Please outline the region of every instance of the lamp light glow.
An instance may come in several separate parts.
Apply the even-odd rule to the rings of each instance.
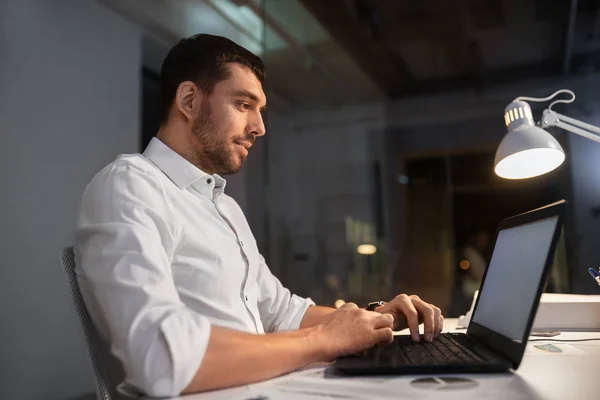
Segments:
[[[376,253],[377,249],[375,245],[371,244],[362,244],[357,247],[357,251],[359,254],[366,255],[371,255]]]
[[[346,303],[343,299],[337,299],[334,304],[335,308],[338,309]]]
[[[499,176],[506,179],[525,179],[545,174],[555,169],[563,163],[565,159],[565,155],[561,150],[550,148],[536,148],[517,152],[502,159],[496,164],[495,173]]]

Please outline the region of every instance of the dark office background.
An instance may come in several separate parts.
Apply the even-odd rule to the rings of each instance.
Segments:
[[[86,397],[93,389],[84,343],[58,263],[58,250],[71,243],[81,193],[94,174],[121,153],[142,151],[160,124],[158,75],[163,56],[178,39],[200,31],[227,36],[264,58],[267,68],[267,135],[257,141],[242,172],[228,178],[228,191],[243,207],[260,247],[274,273],[293,291],[328,306],[338,300],[364,302],[388,298],[397,292],[416,293],[441,307],[449,317],[464,313],[469,302],[463,285],[469,274],[463,251],[480,231],[493,237],[496,225],[503,218],[561,199],[569,200],[568,215],[548,290],[579,293],[598,292],[586,269],[600,265],[597,243],[600,232],[600,146],[559,130],[552,131],[568,153],[566,163],[552,174],[522,182],[505,181],[493,175],[493,154],[505,131],[502,114],[505,106],[518,95],[545,96],[563,87],[576,91],[577,101],[560,111],[593,124],[600,125],[600,2],[592,0],[493,0],[489,1],[395,0],[102,0],[0,0],[0,149],[2,156],[0,311],[0,399],[61,399]],[[356,252],[360,244],[373,244],[377,251],[370,256]],[[478,250],[487,262],[491,251],[489,243]],[[544,106],[534,106],[537,119]]]

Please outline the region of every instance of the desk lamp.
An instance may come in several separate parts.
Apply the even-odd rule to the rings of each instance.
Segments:
[[[549,133],[542,128],[555,126],[600,143],[600,128],[555,112],[551,108],[558,103],[572,103],[575,99],[575,95],[571,90],[562,89],[545,98],[517,97],[506,107],[504,117],[508,132],[498,147],[495,158],[495,173],[502,178],[511,179],[525,179],[541,175],[550,172],[562,164],[565,158],[564,151],[556,139]],[[543,113],[542,120],[538,123],[539,127],[535,125],[530,106],[526,101],[543,102],[551,100],[561,93],[571,94],[571,98],[555,100]]]

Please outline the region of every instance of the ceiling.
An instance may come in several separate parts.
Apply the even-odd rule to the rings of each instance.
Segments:
[[[596,0],[396,0],[341,0],[337,1],[301,0],[302,3],[329,32],[333,40],[338,41],[387,96],[392,97],[470,86],[481,88],[504,81],[521,79],[546,74],[568,73],[598,67],[598,51],[600,47],[600,2]],[[575,11],[571,14],[572,5]]]
[[[600,1],[592,0],[272,0],[102,0],[108,5],[143,27],[145,33],[144,52],[146,67],[157,70],[168,48],[180,38],[200,31],[228,37],[263,57],[267,66],[267,85],[272,98],[284,109],[295,107],[308,108],[370,102],[461,88],[481,90],[500,83],[536,77],[596,71],[600,66]]]

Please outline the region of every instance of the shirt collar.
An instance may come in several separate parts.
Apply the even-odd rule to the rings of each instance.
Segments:
[[[160,139],[153,137],[145,150],[143,154],[167,175],[179,188],[183,190],[191,186],[202,194],[211,199],[224,193],[226,182],[227,181],[217,174],[210,175],[199,169],[165,144]]]

